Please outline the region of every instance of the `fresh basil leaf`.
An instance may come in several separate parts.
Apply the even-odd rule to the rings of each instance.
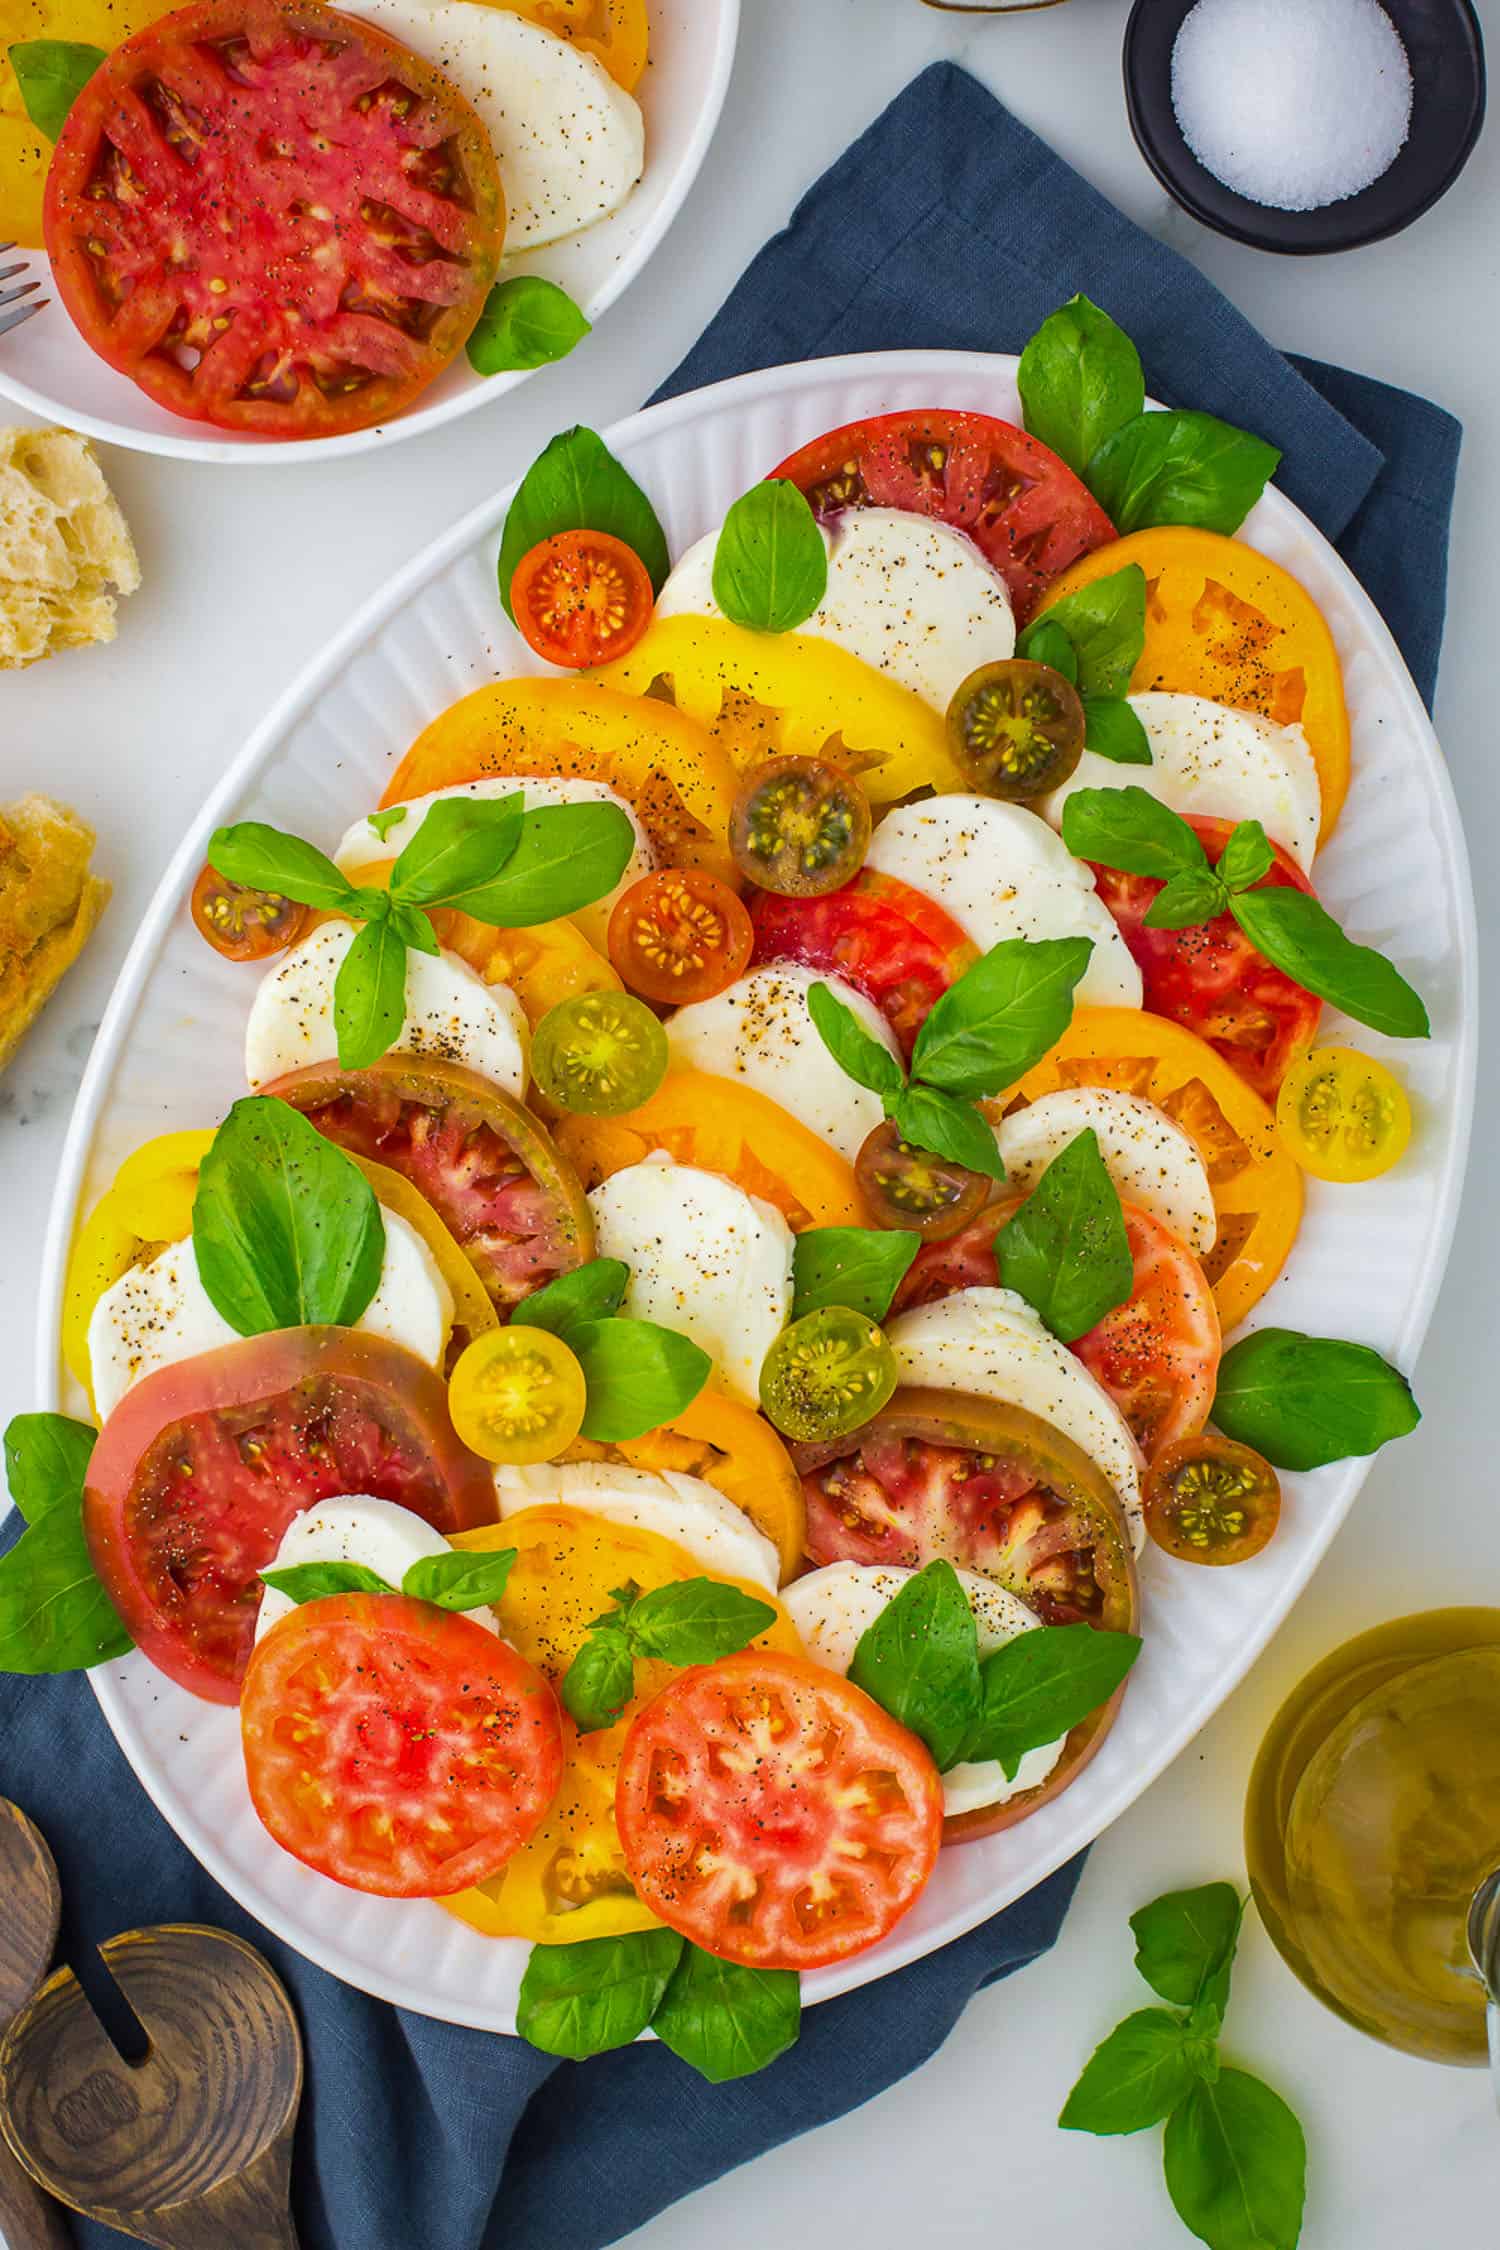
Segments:
[[[87,1669],[127,1653],[133,1645],[94,1569],[83,1529],[81,1481],[70,1493],[58,1494],[0,1559],[0,1673],[39,1675]]]
[[[408,951],[414,950],[432,957],[439,956],[441,949],[426,910],[403,902],[392,900],[387,911],[391,930]]]
[[[806,621],[823,602],[829,580],[824,536],[805,497],[793,483],[774,477],[752,488],[730,507],[716,544],[712,574],[713,600],[732,622],[763,633],[788,633]]]
[[[263,823],[243,822],[215,830],[208,848],[208,862],[218,874],[231,882],[276,893],[318,910],[360,915],[354,903],[360,895],[325,854],[308,842]]]
[[[393,903],[424,908],[449,904],[494,881],[515,855],[521,835],[525,805],[524,793],[518,790],[499,798],[464,797],[443,799],[432,805],[396,860],[391,872],[389,889]]]
[[[3,1441],[6,1479],[11,1499],[26,1522],[35,1525],[59,1505],[78,1501],[97,1434],[90,1425],[54,1413],[34,1412],[15,1415],[5,1428]]]
[[[588,1397],[581,1434],[598,1442],[623,1442],[645,1435],[668,1422],[698,1396],[712,1373],[712,1358],[685,1335],[648,1321],[629,1318],[605,1318],[578,1322],[565,1338],[583,1368]]]
[[[923,1023],[911,1061],[914,1077],[969,1099],[997,1093],[1021,1078],[1061,1037],[1072,1018],[1074,989],[1087,969],[1093,941],[1080,937],[1052,940],[1005,939],[980,957],[940,996]]]
[[[1430,1025],[1424,1002],[1395,966],[1378,951],[1352,942],[1314,896],[1288,886],[1277,886],[1233,896],[1229,910],[1254,946],[1295,982],[1363,1024],[1394,1038],[1429,1037]]]
[[[790,1318],[795,1322],[807,1313],[832,1305],[847,1306],[878,1323],[884,1319],[900,1283],[920,1249],[920,1237],[902,1230],[855,1227],[810,1227],[795,1238],[793,1258],[794,1294]]]
[[[542,2051],[576,2061],[629,2044],[649,2025],[662,2000],[685,1941],[674,1931],[659,1928],[616,1936],[591,1938],[563,1944],[534,1946],[522,1980],[517,2009],[518,2034]]]
[[[1229,1348],[1220,1365],[1212,1418],[1223,1434],[1260,1452],[1279,1469],[1308,1470],[1354,1456],[1365,1456],[1414,1430],[1422,1418],[1406,1378],[1373,1349],[1351,1342],[1315,1336],[1272,1326],[1243,1338]]]
[[[1205,413],[1173,410],[1141,413],[1108,437],[1087,463],[1085,480],[1122,535],[1155,525],[1188,525],[1232,536],[1261,496],[1281,457],[1276,448]]]
[[[309,1562],[259,1573],[262,1583],[298,1605],[325,1598],[352,1593],[392,1593],[397,1590],[373,1569],[353,1561],[332,1560]]]
[[[1071,684],[1076,686],[1078,681],[1078,660],[1071,641],[1063,627],[1047,614],[1035,619],[1024,631],[1016,652],[1031,661],[1044,664],[1057,671]]]
[[[1122,788],[1082,789],[1068,797],[1063,807],[1062,838],[1074,857],[1140,875],[1166,880],[1175,875],[1208,867],[1203,844],[1186,820],[1144,789],[1132,785]]]
[[[777,1613],[770,1605],[720,1581],[706,1578],[663,1585],[639,1597],[628,1612],[627,1631],[634,1654],[682,1666],[711,1663],[741,1650],[775,1623]]]
[[[972,1103],[928,1085],[914,1084],[887,1100],[887,1111],[903,1142],[993,1179],[1004,1179],[1005,1171],[992,1128]]]
[[[579,1324],[604,1320],[620,1312],[629,1280],[629,1267],[619,1259],[596,1257],[582,1266],[561,1275],[523,1299],[511,1312],[511,1325],[531,1325],[546,1329],[566,1342]]]
[[[402,803],[382,810],[377,810],[366,816],[366,824],[383,844],[393,829],[407,821],[409,808]]]
[[[658,2039],[709,2082],[717,2084],[748,2076],[768,2066],[795,2043],[800,2031],[800,1979],[795,1971],[758,1969],[723,1960],[688,1942],[681,1955],[651,2026]]]
[[[1080,292],[1048,317],[1023,350],[1017,376],[1025,428],[1051,449],[1079,476],[1102,443],[1144,410],[1145,388],[1139,353],[1128,335],[1102,310]]]
[[[1013,1781],[1026,1751],[1060,1739],[1111,1698],[1129,1672],[1143,1644],[1137,1636],[1080,1625],[1028,1629],[986,1657],[980,1665],[981,1708],[963,1752],[964,1762],[997,1759]]]
[[[1163,2121],[1191,2091],[1196,2081],[1187,2029],[1182,2018],[1164,2010],[1153,2009],[1137,2012],[1123,2020],[1095,2051],[1069,2095],[1057,2122],[1061,2128],[1103,2136],[1132,2134]]]
[[[385,1054],[399,1036],[406,1017],[407,948],[399,925],[388,913],[361,925],[336,974],[334,990],[334,1013],[339,1067],[347,1070],[367,1068]]]
[[[500,1603],[517,1554],[514,1548],[479,1552],[455,1551],[447,1555],[420,1557],[403,1576],[401,1591],[409,1597],[457,1613]]]
[[[444,901],[487,925],[505,928],[527,927],[570,915],[606,896],[621,878],[636,846],[630,819],[620,805],[588,802],[541,807],[525,813],[516,849],[499,876]]]
[[[56,143],[76,98],[107,57],[107,51],[87,43],[53,40],[14,42],[7,51],[28,119],[48,141]]]
[[[867,1031],[844,1002],[840,1001],[827,984],[820,981],[808,987],[807,1010],[821,1039],[843,1071],[859,1085],[887,1097],[900,1091],[906,1080],[900,1064],[886,1046]]]
[[[467,342],[467,356],[472,367],[482,376],[540,367],[564,359],[591,331],[591,324],[565,290],[538,275],[521,275],[496,284],[490,291],[479,319]]]
[[[609,1622],[595,1625],[579,1649],[561,1682],[561,1699],[580,1732],[587,1733],[614,1725],[634,1693],[634,1655],[629,1635],[620,1624]]]
[[[1024,1297],[1059,1341],[1070,1344],[1089,1332],[1107,1313],[1130,1298],[1134,1288],[1134,1265],[1119,1195],[1102,1156],[1095,1130],[1085,1127],[1047,1166],[1030,1195],[1000,1232],[994,1244],[1001,1283]]]
[[[200,1167],[193,1209],[193,1251],[200,1280],[216,1310],[241,1337],[310,1324],[355,1325],[379,1287],[385,1252],[385,1228],[378,1200],[357,1164],[290,1105],[272,1097],[252,1096],[237,1101],[217,1131]]]
[[[1148,908],[1142,919],[1149,928],[1175,930],[1196,926],[1213,919],[1228,909],[1228,894],[1216,869],[1205,867],[1185,871],[1170,878]]]
[[[1216,873],[1229,891],[1238,892],[1260,882],[1274,864],[1274,853],[1260,821],[1251,819],[1237,822],[1226,841],[1217,863]]]
[[[1041,622],[1064,631],[1077,658],[1076,684],[1084,698],[1119,698],[1125,696],[1145,645],[1146,576],[1140,565],[1132,563],[1109,575],[1094,580],[1049,605]],[[1022,632],[1017,644],[1018,655],[1034,657],[1035,624]]]
[[[1123,697],[1084,697],[1085,749],[1114,763],[1130,765],[1150,765],[1154,762],[1148,734],[1133,706]]]
[[[655,591],[659,593],[670,571],[670,556],[664,532],[649,499],[593,431],[580,425],[554,438],[524,476],[504,523],[498,562],[500,596],[506,615],[513,618],[510,587],[519,561],[542,541],[562,531],[585,528],[617,536],[635,551],[647,568]]]
[[[1215,2084],[1197,2083],[1167,2120],[1163,2152],[1165,2181],[1174,2206],[1187,2229],[1214,2250],[1294,2250],[1300,2238],[1306,2186],[1306,2147],[1301,2125],[1286,2103],[1259,2080],[1239,2070],[1224,2070]]]
[[[1161,1998],[1185,2008],[1216,2010],[1220,2020],[1227,2002],[1230,1975],[1240,1933],[1245,1902],[1232,1884],[1219,1882],[1162,1895],[1129,1918],[1136,1941],[1135,1968]],[[1201,2037],[1204,2028],[1201,2022],[1192,2027]]]
[[[938,1558],[911,1577],[862,1634],[848,1668],[848,1677],[926,1745],[941,1772],[957,1763],[980,1712],[981,1696],[977,1629],[969,1601],[951,1563]]]

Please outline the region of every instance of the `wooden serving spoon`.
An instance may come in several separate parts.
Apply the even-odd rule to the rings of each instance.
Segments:
[[[0,1896],[6,1903],[0,1919],[0,2032],[31,2002],[46,1976],[55,1952],[60,1916],[60,1886],[51,1852],[37,1829],[11,1801],[0,1797]],[[68,2237],[61,2214],[52,2200],[43,2194],[4,2141],[0,2139],[0,2239],[14,2250],[68,2250]]]
[[[261,1955],[245,1942],[211,1927],[173,1925],[124,1932],[99,1948],[101,1957],[150,2042],[142,2061],[127,2064],[110,2041],[70,1968],[53,1975],[0,2041],[0,2127],[27,2169],[52,2195],[85,2215],[165,2250],[297,2250],[289,2203],[290,2152],[303,2081],[302,2041],[286,1991]]]

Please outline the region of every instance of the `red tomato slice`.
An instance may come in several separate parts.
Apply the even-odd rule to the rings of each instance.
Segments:
[[[977,414],[931,410],[889,414],[851,424],[810,442],[770,473],[798,484],[819,516],[827,519],[847,507],[871,505],[904,510],[940,520],[967,532],[1006,581],[1019,625],[1028,621],[1047,585],[1076,560],[1117,537],[1113,525],[1081,481],[1045,445],[1008,422]]]
[[[1145,1009],[1188,1027],[1213,1047],[1247,1084],[1271,1103],[1294,1056],[1314,1041],[1322,1003],[1263,957],[1227,912],[1199,926],[1174,931],[1147,927],[1143,918],[1163,887],[1162,881],[1094,865],[1095,883],[1143,974]],[[1274,864],[1258,887],[1291,886],[1311,895],[1312,885],[1281,846],[1273,843]],[[1232,830],[1232,822],[1196,817],[1189,822],[1215,866]]]
[[[388,1340],[335,1326],[279,1331],[236,1343],[160,1370],[133,1385],[104,1426],[90,1460],[83,1504],[84,1527],[93,1564],[137,1645],[174,1681],[206,1699],[234,1703],[251,1649],[260,1595],[258,1572],[271,1563],[287,1526],[310,1505],[351,1492],[387,1499],[413,1511],[446,1535],[495,1518],[491,1472],[459,1443],[448,1417],[445,1386],[431,1368]]]
[[[878,1942],[910,1908],[931,1876],[941,1841],[943,1811],[940,1779],[926,1748],[859,1688],[809,1659],[771,1652],[749,1652],[681,1673],[637,1715],[626,1738],[617,1780],[616,1819],[629,1872],[642,1901],[667,1924],[718,1957],[761,1968],[812,1969],[845,1959]]]
[[[241,1715],[247,1780],[256,1811],[275,1842],[320,1873],[359,1891],[400,1898],[447,1895],[492,1877],[535,1832],[560,1784],[564,1730],[547,1680],[507,1644],[469,1618],[395,1594],[353,1594],[307,1602],[258,1643],[245,1676]]]
[[[940,994],[978,957],[978,949],[946,911],[913,887],[866,867],[845,887],[820,897],[789,897],[760,891],[750,893],[749,904],[755,935],[752,963],[792,961],[843,977],[884,1014],[908,1059],[921,1025]]]
[[[505,209],[494,153],[478,116],[445,76],[374,25],[296,0],[207,0],[152,23],[113,51],[71,106],[47,175],[43,229],[56,287],[86,343],[169,412],[236,430],[281,438],[312,438],[365,427],[396,415],[457,355],[478,318],[499,261]]]

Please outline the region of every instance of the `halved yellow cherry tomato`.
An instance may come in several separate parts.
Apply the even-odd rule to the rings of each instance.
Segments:
[[[634,91],[644,72],[649,54],[649,25],[646,0],[488,0],[490,4],[521,15],[595,57],[625,91]]]
[[[1281,1143],[1304,1171],[1329,1182],[1352,1183],[1377,1178],[1397,1164],[1409,1144],[1412,1130],[1411,1104],[1398,1078],[1381,1062],[1349,1047],[1330,1046],[1307,1051],[1293,1063],[1281,1085],[1276,1103],[1276,1126]]]
[[[820,1442],[842,1436],[870,1421],[888,1402],[897,1387],[898,1369],[895,1354],[883,1331],[868,1316],[844,1306],[828,1305],[808,1314],[782,1331],[766,1356],[760,1376],[760,1402],[769,1419],[783,1433],[799,1442]]]
[[[869,802],[858,782],[821,758],[783,756],[751,770],[737,797],[730,824],[730,847],[739,873],[762,889],[787,897],[821,896],[850,882],[864,863],[872,828]]]
[[[570,1348],[549,1330],[517,1324],[487,1332],[468,1346],[454,1367],[449,1386],[449,1411],[456,1432],[471,1451],[496,1464],[527,1465],[552,1460],[578,1437],[588,1398],[582,1366]]]
[[[626,992],[585,994],[561,1002],[537,1024],[531,1053],[531,1072],[542,1095],[561,1111],[591,1116],[615,1116],[631,1111],[654,1094],[668,1072],[668,1039],[659,1019],[643,1001]]]

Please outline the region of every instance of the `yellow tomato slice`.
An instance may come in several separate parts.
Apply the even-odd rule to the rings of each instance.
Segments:
[[[461,1347],[498,1326],[497,1313],[474,1268],[436,1211],[410,1182],[390,1168],[353,1151],[346,1151],[365,1175],[383,1207],[405,1219],[423,1239],[445,1279],[455,1304],[452,1345]]]
[[[857,777],[873,803],[889,803],[925,786],[939,793],[961,792],[968,786],[948,751],[944,718],[917,695],[838,645],[813,635],[755,633],[726,620],[679,615],[657,620],[633,649],[594,676],[614,688],[646,693],[663,684],[677,707],[702,726],[741,773],[776,755],[818,756]]]
[[[625,91],[633,91],[642,77],[649,57],[649,28],[646,0],[487,0],[489,4],[515,12],[597,58]]]
[[[43,243],[42,212],[44,185],[53,145],[29,120],[9,56],[11,45],[40,41],[59,41],[90,45],[108,52],[130,35],[167,13],[180,0],[0,0],[0,241],[38,248]]]
[[[1068,1031],[1008,1096],[991,1106],[997,1116],[1019,1094],[1027,1100],[1064,1087],[1103,1085],[1136,1094],[1158,1105],[1196,1142],[1205,1164],[1218,1218],[1217,1240],[1202,1261],[1226,1333],[1241,1322],[1279,1274],[1299,1229],[1304,1197],[1298,1168],[1278,1143],[1271,1110],[1217,1054],[1195,1034],[1163,1018],[1136,1009],[1083,1007],[1076,1010]]]
[[[674,1676],[673,1667],[653,1659],[636,1664],[635,1697],[615,1725],[580,1736],[564,1713],[566,1760],[563,1780],[543,1825],[497,1876],[481,1886],[437,1902],[484,1934],[558,1943],[654,1927],[656,1918],[635,1898],[614,1822],[615,1777],[626,1733],[636,1712]],[[496,1525],[461,1534],[452,1543],[464,1552],[515,1549],[518,1554],[497,1612],[503,1636],[557,1685],[581,1647],[593,1619],[609,1609],[612,1590],[632,1579],[643,1591],[712,1574],[676,1543],[566,1506],[529,1508]],[[779,1606],[776,1621],[752,1646],[801,1653],[800,1638]],[[726,1579],[760,1601],[768,1599],[762,1587]]]
[[[504,983],[516,992],[532,1026],[558,1001],[588,991],[623,988],[603,951],[607,941],[609,907],[601,900],[572,917],[515,929],[498,929],[454,908],[434,908],[429,915],[440,944],[457,953],[491,984]],[[394,859],[350,869],[349,880],[356,885],[388,887]]]
[[[1322,798],[1321,836],[1326,840],[1339,814],[1349,783],[1350,738],[1340,662],[1327,621],[1301,583],[1257,550],[1237,539],[1178,525],[1147,529],[1095,550],[1054,581],[1041,608],[1133,562],[1142,567],[1148,581],[1145,647],[1130,684],[1137,693],[1155,689],[1192,694],[1259,713],[1280,724],[1301,723],[1317,770]]]
[[[1380,1177],[1400,1160],[1412,1136],[1412,1115],[1409,1100],[1399,1079],[1383,1063],[1344,1045],[1310,1049],[1293,1062],[1278,1092],[1275,1123],[1283,1145],[1303,1170],[1331,1183],[1356,1183]]]

